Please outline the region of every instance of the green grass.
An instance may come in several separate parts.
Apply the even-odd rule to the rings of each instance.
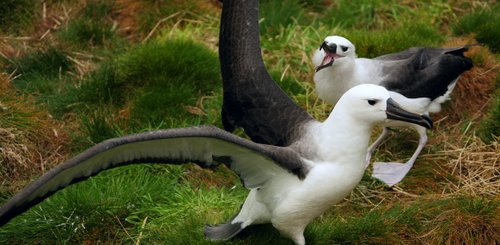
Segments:
[[[455,24],[453,26],[452,30],[455,35],[475,34],[477,41],[488,46],[492,51],[498,53],[500,50],[500,40],[496,37],[500,36],[500,17],[497,12],[500,11],[500,4],[496,4],[490,7],[492,8],[479,9],[471,13],[464,16]]]
[[[500,88],[497,88],[495,94],[496,95],[492,102],[488,111],[487,116],[480,124],[479,130],[479,134],[484,141],[488,143],[492,143],[492,142],[497,140],[500,136]],[[497,86],[499,83],[500,79],[497,72]]]
[[[138,26],[137,30],[144,38],[161,20],[164,26],[171,26],[177,23],[183,25],[186,23],[182,21],[184,17],[196,19],[208,13],[206,12],[208,11],[197,8],[197,1],[180,1],[158,0],[142,0],[137,8],[138,12],[134,18]]]
[[[114,60],[104,64],[77,87],[68,93],[65,101],[59,102],[59,104],[72,104],[86,111],[91,110],[100,110],[104,104],[108,107],[101,115],[110,114],[108,109],[115,108],[110,111],[127,110],[131,113],[127,119],[125,129],[137,130],[147,125],[151,127],[168,127],[197,124],[204,121],[199,116],[189,113],[185,106],[196,106],[198,99],[202,96],[210,95],[212,91],[219,91],[221,87],[218,61],[215,53],[196,43],[185,40],[168,40],[164,42],[151,42],[131,49]],[[102,129],[113,127],[103,126],[114,120],[103,118],[89,119],[87,122],[98,122]],[[89,124],[85,123],[87,128],[94,127],[93,123]]]
[[[44,243],[49,243],[56,241],[71,243],[79,241],[99,239],[98,237],[92,237],[92,233],[106,233],[108,237],[102,239],[117,239],[114,241],[126,240],[120,222],[130,228],[130,224],[126,220],[128,216],[134,216],[142,209],[165,201],[174,197],[173,193],[179,188],[183,188],[177,182],[182,173],[182,169],[178,167],[148,166],[131,166],[104,172],[88,181],[76,184],[59,192],[55,195],[29,211],[24,215],[17,218],[0,230],[0,242],[5,243],[25,243],[31,241],[38,241]],[[123,238],[116,238],[116,233],[122,233]],[[20,236],[9,236],[13,231]]]
[[[0,6],[0,32],[15,34],[19,34],[23,29],[32,29],[32,24],[35,20],[37,18],[36,14],[36,10],[40,5],[39,1],[33,0],[4,0]]]
[[[83,9],[78,13],[76,17],[72,18],[69,22],[62,30],[58,32],[58,37],[63,41],[77,47],[84,48],[104,45],[104,44],[112,42],[117,38],[110,17],[113,13],[114,1],[107,1],[95,0],[87,2]]]
[[[45,49],[37,49],[22,56],[8,60],[4,59],[3,61],[6,65],[8,72],[15,75],[16,78],[13,80],[13,84],[25,94],[37,94],[37,100],[42,103],[48,103],[51,97],[60,92],[63,91],[68,84],[68,75],[75,71],[73,62],[68,57],[66,53],[62,50],[52,46]]]
[[[403,3],[399,1],[391,0],[371,1],[367,0],[355,1],[342,0],[337,1],[324,11],[324,16],[321,17],[321,23],[331,27],[339,27],[350,30],[361,29],[379,30],[388,28],[401,27],[417,19],[433,26],[439,27],[451,19],[453,15],[451,3],[443,1],[425,2],[412,1]]]
[[[204,124],[214,124],[220,127],[221,80],[217,55],[218,21],[220,10],[213,2],[152,0],[135,1],[136,7],[113,1],[95,0],[80,6],[72,5],[70,1],[47,1],[50,13],[64,15],[58,7],[71,7],[70,18],[41,41],[4,41],[17,52],[2,47],[2,73],[18,77],[12,81],[19,95],[33,98],[39,110],[46,110],[69,131],[73,142],[60,146],[75,153],[105,139],[146,130]],[[64,190],[38,205],[0,229],[0,244],[70,243],[214,244],[203,239],[203,225],[224,222],[238,210],[247,192],[232,173],[225,168],[200,172],[190,165],[174,166],[145,165],[120,168],[106,172]],[[324,118],[331,108],[315,98],[312,83],[313,68],[309,58],[326,36],[335,34],[345,36],[355,43],[359,57],[372,57],[414,46],[440,46],[451,39],[475,33],[477,40],[497,52],[497,25],[498,7],[485,4],[472,5],[466,1],[453,3],[445,1],[429,2],[382,0],[377,1],[261,0],[261,40],[265,62],[273,77],[287,93],[314,116]],[[449,186],[457,185],[456,172],[446,167],[452,159],[444,150],[464,142],[435,142],[428,145],[407,178],[395,189],[389,189],[366,174],[358,187],[348,199],[330,210],[307,227],[305,235],[309,244],[362,244],[413,243],[442,244],[467,241],[472,244],[493,244],[498,237],[498,199],[487,194],[449,195]],[[453,133],[464,134],[463,141],[477,133],[482,135],[484,140],[495,142],[498,130],[498,92],[488,107],[488,115],[484,121],[469,118],[456,126],[439,126],[439,132],[430,132],[430,138]],[[406,160],[416,147],[417,135],[412,131],[402,131],[388,139],[373,158],[378,161]],[[281,237],[271,224],[251,228],[226,244],[291,244],[290,240]],[[38,16],[32,10],[31,1],[10,1],[25,10],[3,16],[14,19],[1,27],[14,34],[31,23],[35,27]],[[0,106],[0,128],[15,128],[26,131],[34,123],[33,112],[3,110]],[[5,188],[0,193],[0,203],[6,201],[13,193]],[[476,67],[487,64],[487,56],[475,57]],[[129,35],[117,30],[131,23],[133,28]],[[157,28],[147,42],[141,42],[157,23]],[[468,127],[469,122],[480,127],[467,131],[457,129]],[[0,94],[0,104],[10,104],[5,95]],[[23,186],[30,180],[26,179],[12,185]],[[130,18],[126,25],[121,22],[128,14]]]
[[[280,29],[284,29],[299,23],[303,25],[306,20],[304,16],[304,8],[299,0],[289,0],[285,1],[275,0],[268,0],[264,1],[261,1],[259,9],[259,16],[261,19],[260,26],[260,30],[261,34],[265,37],[272,37],[279,33]]]
[[[20,76],[20,80],[27,80],[29,79],[24,77],[39,76],[49,78],[53,78],[72,70],[73,63],[68,58],[64,51],[50,45],[47,49],[42,49],[36,50],[21,57],[6,61],[10,63],[8,65],[8,70]]]

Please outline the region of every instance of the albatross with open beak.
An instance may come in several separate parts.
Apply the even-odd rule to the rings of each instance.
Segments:
[[[343,93],[354,86],[367,83],[381,85],[388,89],[393,97],[403,108],[418,114],[427,114],[440,111],[442,103],[448,99],[460,75],[467,70],[472,69],[472,60],[463,54],[471,45],[452,48],[440,48],[414,47],[401,52],[384,55],[372,59],[364,58],[357,58],[355,47],[348,39],[340,36],[328,36],[316,51],[313,57],[313,62],[316,68],[314,78],[317,96],[334,105]],[[366,166],[370,163],[371,155],[388,133],[387,127],[396,126],[402,126],[414,128],[419,133],[419,141],[416,150],[405,164],[394,162],[380,162],[374,163],[372,176],[391,186],[401,181],[411,168],[425,145],[427,141],[426,129],[421,126],[393,121],[386,124],[382,133],[369,149],[366,158]]]

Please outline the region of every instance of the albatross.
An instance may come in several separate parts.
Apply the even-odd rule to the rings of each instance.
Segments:
[[[213,167],[221,163],[226,165],[240,177],[244,186],[250,190],[239,212],[225,224],[205,227],[205,237],[210,240],[226,240],[233,237],[246,227],[253,224],[270,223],[284,236],[290,238],[297,244],[305,244],[303,233],[308,223],[350,193],[362,178],[365,169],[364,160],[370,137],[370,132],[375,124],[382,123],[389,119],[414,123],[427,128],[432,128],[432,122],[429,117],[408,112],[396,104],[386,89],[380,86],[367,84],[357,86],[347,91],[341,98],[325,122],[312,121],[305,125],[305,134],[298,138],[295,144],[285,147],[260,144],[241,138],[223,130],[212,126],[205,126],[151,131],[110,139],[96,145],[52,169],[16,194],[0,208],[0,227],[59,190],[95,175],[104,170],[131,164],[144,163],[163,163],[178,164],[193,162],[204,168]]]
[[[463,55],[471,45],[449,48],[414,47],[397,53],[388,54],[371,59],[365,58],[357,58],[354,44],[344,37],[338,36],[328,36],[315,52],[313,58],[315,69],[314,80],[318,97],[334,105],[343,93],[353,86],[366,83],[381,85],[389,90],[392,96],[403,108],[418,114],[426,114],[439,112],[442,103],[449,99],[451,93],[460,75],[464,72],[472,68],[472,60]],[[369,148],[366,158],[366,163],[368,167],[373,152],[388,134],[387,127],[396,126],[408,126],[415,129],[419,135],[419,140],[417,148],[408,161],[403,164],[395,162],[376,162],[373,166],[372,176],[391,186],[401,181],[411,168],[427,142],[426,128],[417,125],[398,122],[388,122],[380,135]]]

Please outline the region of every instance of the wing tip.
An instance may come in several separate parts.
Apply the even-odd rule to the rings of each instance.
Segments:
[[[243,230],[242,223],[243,222],[239,222],[233,223],[230,220],[229,222],[221,224],[215,225],[205,225],[204,230],[205,239],[208,240],[212,240],[217,241],[215,240],[223,241],[231,239]]]

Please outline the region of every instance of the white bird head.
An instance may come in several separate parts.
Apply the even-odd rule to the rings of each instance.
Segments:
[[[370,84],[362,84],[349,89],[340,99],[336,106],[340,106],[348,110],[350,114],[354,116],[359,121],[364,121],[373,124],[382,123],[388,120],[395,120],[407,122],[420,125],[426,128],[432,128],[432,121],[427,115],[420,115],[406,111],[392,99],[388,90],[381,86]]]
[[[347,58],[353,59],[356,58],[355,46],[347,39],[343,37],[339,36],[329,36],[324,39],[324,41],[315,53],[313,59],[313,64],[314,62],[316,72],[320,71],[320,70],[338,63]]]

